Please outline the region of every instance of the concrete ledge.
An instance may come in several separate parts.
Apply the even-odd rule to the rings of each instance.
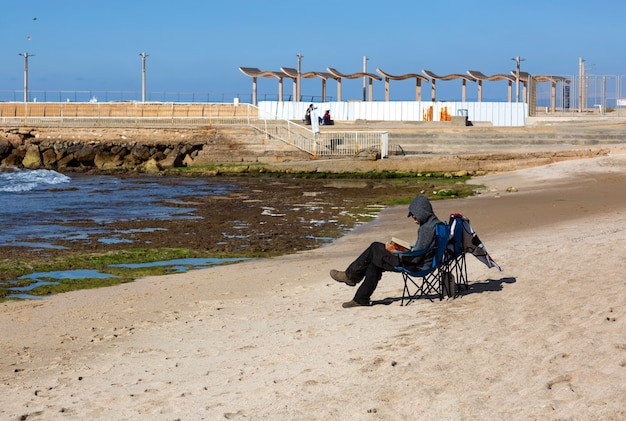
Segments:
[[[498,173],[539,166],[561,161],[588,158],[607,155],[624,148],[594,148],[592,149],[576,149],[556,151],[480,154],[427,155],[415,156],[393,157],[377,160],[338,159],[306,161],[302,162],[286,162],[268,165],[264,167],[269,170],[291,172],[322,172],[335,173],[352,172],[356,173],[367,172],[380,172],[384,171],[422,174],[434,172],[441,172],[461,175],[483,175],[489,173]]]
[[[450,122],[452,126],[467,126],[468,118],[467,116],[451,116],[451,118]]]

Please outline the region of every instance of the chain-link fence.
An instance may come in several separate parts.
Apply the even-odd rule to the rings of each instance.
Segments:
[[[535,108],[531,107],[531,116],[558,116],[562,115],[571,116],[581,115],[590,116],[596,115],[606,117],[626,117],[626,111],[622,108],[626,107],[626,96],[624,92],[624,75],[607,75],[585,74],[566,77],[566,81],[559,81],[553,85],[549,82],[535,82],[535,98],[531,88],[530,102],[535,104]]]

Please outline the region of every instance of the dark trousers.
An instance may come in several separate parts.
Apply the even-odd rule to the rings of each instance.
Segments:
[[[363,279],[362,283],[357,290],[353,300],[361,304],[366,305],[370,303],[370,298],[376,288],[378,283],[381,278],[384,271],[392,271],[394,267],[399,265],[399,258],[394,254],[387,251],[384,243],[377,242],[373,242],[356,260],[349,265],[345,272],[347,277],[352,281],[359,282]]]

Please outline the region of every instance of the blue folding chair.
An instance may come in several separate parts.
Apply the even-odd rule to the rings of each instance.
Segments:
[[[435,231],[435,246],[431,248],[427,249],[398,253],[400,258],[401,265],[394,267],[394,271],[402,274],[404,283],[401,305],[407,305],[412,301],[424,297],[428,298],[432,302],[432,297],[439,295],[441,301],[443,297],[442,282],[442,275],[447,263],[446,256],[446,252],[450,236],[450,226],[446,223],[437,223]],[[413,257],[426,255],[433,254],[433,260],[430,268],[419,271],[414,271],[409,268],[402,266],[403,257],[409,259]]]
[[[460,295],[461,287],[465,287],[465,289],[469,289],[466,263],[465,256],[465,250],[463,246],[463,236],[464,232],[462,215],[458,214],[451,214],[449,220],[450,234],[444,259],[445,263],[442,268],[442,296],[446,296],[454,298]]]

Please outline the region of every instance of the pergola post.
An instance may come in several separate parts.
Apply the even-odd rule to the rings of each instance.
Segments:
[[[462,79],[462,102],[466,102],[466,80],[464,79]]]
[[[385,77],[385,101],[388,102],[389,100],[389,78],[387,77]]]
[[[337,97],[338,97],[337,101],[340,102],[341,102],[342,94],[342,82],[341,78],[337,78]]]
[[[421,99],[421,79],[416,77],[416,101],[418,101],[418,103]]]
[[[432,78],[431,81],[431,101],[434,102],[436,101],[436,79]]]
[[[253,77],[253,86],[252,101],[253,105],[257,106],[257,77]]]

